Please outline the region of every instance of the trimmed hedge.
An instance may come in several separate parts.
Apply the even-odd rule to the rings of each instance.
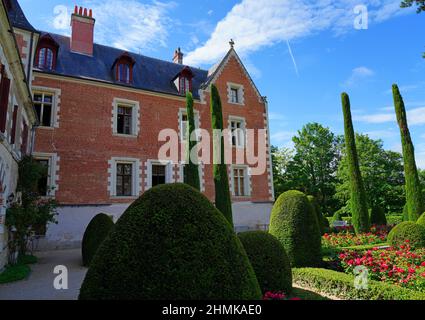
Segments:
[[[321,265],[321,236],[317,221],[310,204],[305,194],[301,192],[292,190],[281,194],[272,208],[269,232],[279,240],[283,245],[293,267],[313,267]]]
[[[114,224],[110,216],[102,213],[95,216],[90,222],[85,231],[82,242],[82,258],[84,266],[89,266],[100,245],[104,240],[111,230],[113,228]]]
[[[387,239],[389,244],[393,246],[397,246],[403,244],[407,240],[409,240],[410,244],[416,248],[421,248],[425,247],[425,227],[410,221],[406,221],[408,222],[403,222],[399,224],[392,229],[388,235]]]
[[[188,185],[182,184],[166,184],[149,189],[127,209],[118,221],[112,231],[101,245],[87,273],[81,288],[79,300],[215,300],[227,299],[250,300],[261,299],[262,295],[252,267],[245,251],[231,225],[226,219],[203,194]]]
[[[423,213],[417,221],[416,223],[425,227],[425,213]]]
[[[316,218],[321,235],[323,235],[325,232],[325,226],[323,220],[323,215],[322,215],[320,207],[316,200],[317,199],[313,196],[309,195],[307,197],[312,207],[313,212],[316,217]]]
[[[331,296],[349,300],[425,300],[425,293],[412,290],[387,283],[369,280],[368,285],[368,289],[364,290],[359,290],[354,287],[354,275],[349,275],[344,273],[326,269],[306,268],[293,269],[293,277],[294,283],[307,289],[312,289]]]
[[[387,225],[387,221],[386,216],[384,211],[381,207],[377,206],[374,206],[370,211],[370,224],[373,225]]]
[[[238,235],[246,251],[255,273],[263,294],[269,291],[275,292],[282,291],[287,295],[291,293],[292,289],[292,274],[289,259],[282,245],[275,237],[264,231],[253,231],[251,232],[245,232]]]
[[[390,225],[396,225],[402,222],[403,222],[403,216],[401,215],[389,215],[387,218],[387,223]]]

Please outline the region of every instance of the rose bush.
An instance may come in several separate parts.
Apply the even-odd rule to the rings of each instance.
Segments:
[[[371,245],[383,243],[386,241],[388,234],[392,227],[383,226],[379,226],[373,225],[370,232],[362,234],[356,235],[353,231],[351,227],[341,227],[341,230],[345,230],[334,233],[326,233],[322,238],[322,243],[324,247],[347,247],[363,245]]]

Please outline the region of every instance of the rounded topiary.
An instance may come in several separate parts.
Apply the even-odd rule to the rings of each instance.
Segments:
[[[158,300],[240,299],[245,300],[261,299],[261,291],[245,250],[230,224],[203,194],[188,185],[182,184],[168,184],[155,187],[146,192],[127,209],[115,225],[114,229],[100,247],[88,271],[81,288],[79,299]]]
[[[410,245],[416,248],[421,248],[425,247],[425,227],[416,223],[408,221],[407,222],[403,222],[395,226],[390,232],[387,239],[390,245],[394,246],[398,246],[405,243],[407,239]]]
[[[280,195],[273,207],[271,215],[270,226],[270,233],[278,239],[283,245],[293,267],[313,267],[320,266],[321,262],[321,238],[320,231],[310,204],[305,194],[298,191],[288,191]]]
[[[250,261],[252,265],[263,294],[269,291],[274,292],[282,291],[286,294],[289,294],[292,290],[292,273],[290,263],[287,255],[282,245],[275,237],[268,233],[263,231],[253,231],[239,234],[239,237],[248,255]]]
[[[91,220],[84,233],[82,244],[82,258],[84,266],[89,266],[91,262],[99,247],[111,230],[114,225],[113,221],[111,217],[102,213],[97,215]]]
[[[417,221],[416,223],[425,227],[425,213],[423,213]]]
[[[321,212],[320,207],[316,200],[314,196],[309,195],[307,197],[309,201],[312,206],[313,211],[316,218],[321,235],[323,235],[325,232],[325,226],[323,223],[323,216]]]
[[[384,211],[381,207],[377,206],[374,206],[370,211],[370,223],[373,225],[387,225],[387,221],[386,216]]]

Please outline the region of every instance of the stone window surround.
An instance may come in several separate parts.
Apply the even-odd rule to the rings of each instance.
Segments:
[[[48,196],[46,197],[50,197],[54,198],[57,191],[58,191],[59,187],[60,186],[56,183],[59,179],[59,172],[60,168],[59,165],[60,157],[55,153],[48,153],[34,152],[32,157],[36,160],[48,160],[48,180],[47,184],[48,190]]]
[[[140,164],[140,160],[136,158],[118,157],[114,157],[108,161],[109,165],[108,172],[109,177],[108,178],[108,190],[112,198],[119,199],[129,199],[136,198],[140,195],[141,191]],[[116,196],[116,187],[117,165],[118,163],[128,164],[132,164],[132,196]]]
[[[186,108],[180,108],[178,114],[178,122],[179,134],[179,138],[181,142],[185,141],[183,138],[183,132],[182,119],[183,115],[187,115],[187,111]],[[200,128],[201,124],[200,118],[200,114],[199,110],[194,110],[195,124],[195,128],[198,129]]]
[[[166,175],[165,179],[167,184],[169,183],[173,183],[174,181],[174,166],[172,161],[166,160],[149,159],[146,163],[146,174],[145,191],[146,191],[152,188],[152,166],[155,165],[162,165],[166,166],[165,173],[166,171]]]
[[[244,92],[244,87],[243,85],[230,82],[227,82],[227,87],[228,103],[230,104],[243,106],[245,105]],[[238,103],[232,102],[232,94],[231,90],[233,89],[237,89],[238,93]]]
[[[242,198],[246,198],[251,197],[252,192],[251,185],[251,180],[250,169],[248,165],[231,165],[230,168],[230,176],[229,174],[230,180],[230,187],[231,193],[233,197]],[[245,177],[244,176],[245,189],[246,195],[242,196],[235,196],[234,183],[234,169],[244,169]]]
[[[244,149],[246,145],[246,120],[244,117],[229,115],[228,120],[228,125],[230,144],[232,147],[237,148]],[[237,146],[233,146],[232,141],[231,126],[231,122],[234,121],[241,122],[242,124],[241,128],[244,134],[243,135],[243,143],[241,144],[239,140],[236,141],[240,143],[235,145]]]
[[[59,128],[60,113],[61,99],[61,89],[46,87],[37,86],[33,86],[32,88],[33,98],[35,94],[52,94],[53,96],[52,110],[51,121],[51,126],[49,127],[43,126],[39,126],[39,128],[49,129],[58,128]]]
[[[205,192],[205,173],[204,171],[205,167],[204,163],[200,162],[198,166],[199,173],[200,183],[201,192]],[[182,161],[178,166],[178,173],[179,177],[178,178],[178,182],[183,183],[184,181],[184,175],[183,168],[186,162],[184,161]]]
[[[114,98],[112,105],[112,131],[114,136],[134,138],[138,137],[140,130],[140,103],[137,101],[119,98]],[[132,107],[132,134],[129,135],[117,133],[118,115],[118,106]]]

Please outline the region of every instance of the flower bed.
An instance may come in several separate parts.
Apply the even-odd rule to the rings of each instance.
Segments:
[[[407,243],[397,248],[393,247],[380,250],[376,248],[362,252],[349,250],[342,252],[339,256],[340,263],[346,274],[353,274],[354,267],[361,266],[367,267],[369,279],[395,284],[399,286],[423,292],[425,292],[425,249],[413,250],[410,245]]]
[[[333,233],[326,233],[322,238],[322,243],[324,247],[330,247],[339,248],[355,246],[381,244],[385,242],[388,234],[392,227],[382,226],[372,226],[370,232],[362,234],[355,235],[351,227],[340,227],[337,232]]]

